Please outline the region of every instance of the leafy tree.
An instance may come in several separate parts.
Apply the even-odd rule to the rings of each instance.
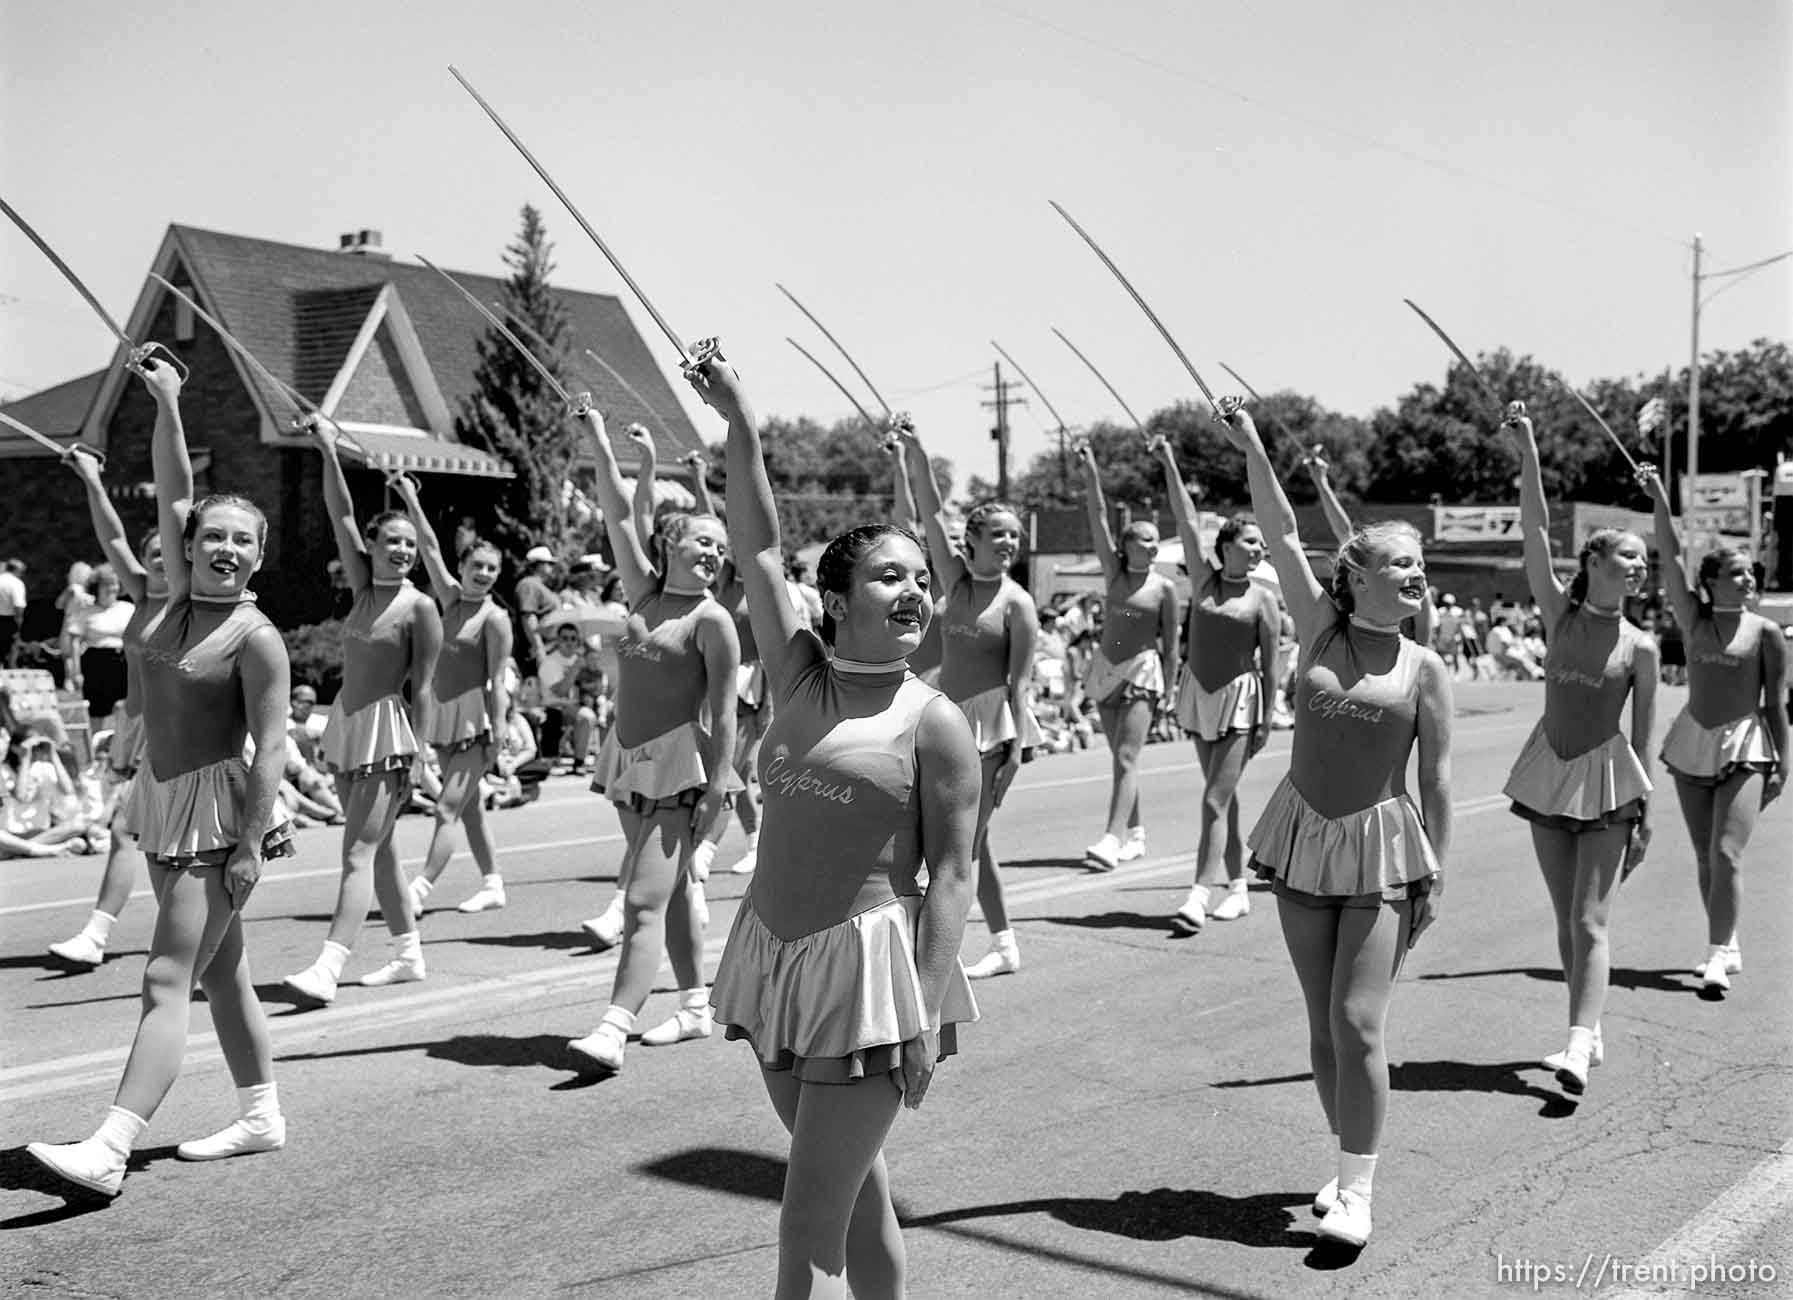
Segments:
[[[462,441],[506,458],[517,474],[482,499],[488,518],[478,521],[486,535],[514,558],[538,543],[561,549],[567,540],[567,503],[564,491],[575,446],[575,431],[560,398],[507,340],[490,328],[477,341],[476,389],[463,403],[455,426]],[[566,325],[565,312],[552,295],[548,281],[554,267],[540,214],[532,205],[523,206],[520,233],[506,249],[504,261],[511,271],[502,291],[505,315],[522,321],[551,346],[540,359],[570,390],[562,341]]]

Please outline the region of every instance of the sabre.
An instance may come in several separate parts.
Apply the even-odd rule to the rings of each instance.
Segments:
[[[338,431],[339,439],[345,449],[366,456],[365,450],[344,434],[339,424],[293,387],[275,375],[262,363],[215,318],[204,310],[191,296],[157,273],[151,272],[151,277],[183,302],[216,333],[225,346],[244,361],[262,380],[280,394],[303,416],[311,416],[327,421]],[[296,427],[303,424],[302,420],[296,422]]]
[[[1016,371],[1022,379],[1035,393],[1053,416],[1061,432],[1066,430],[1065,422],[1038,386],[1009,354],[992,338],[991,345]]]
[[[847,399],[868,425],[877,428],[877,422],[867,411],[847,387],[817,358],[793,338],[787,337],[787,341],[822,372]]]
[[[456,68],[450,65],[449,70],[542,179],[599,249],[654,321],[672,343],[687,366],[693,358],[680,337],[652,304],[607,245],[531,152],[484,98]]]
[[[889,419],[894,414],[891,408],[865,373],[841,344],[813,313],[808,310],[792,293],[781,284],[775,283],[775,287],[789,299],[805,317],[809,319],[846,360],[870,391]]]
[[[1171,348],[1190,375],[1210,406],[1216,406],[1216,400],[1212,392],[1177,342],[1129,280],[1096,242],[1057,201],[1048,200],[1052,207],[1086,242],[1124,287]]]
[[[660,423],[669,437],[676,437],[666,422],[649,402],[638,393],[621,374],[590,349],[582,349],[585,355],[595,362],[645,410],[656,422]],[[554,354],[554,349],[539,332],[501,303],[491,303],[494,308],[505,312],[508,317],[539,350],[541,355],[546,356]]]
[[[1507,409],[1507,404],[1466,354],[1432,317],[1410,299],[1403,298],[1404,302],[1421,318],[1465,367],[1483,390],[1504,414]]]
[[[46,257],[95,312],[106,326],[128,350],[127,366],[135,370],[140,368],[142,361],[153,355],[160,354],[172,364],[185,382],[190,373],[189,368],[164,345],[154,342],[139,345],[129,337],[100,302],[68,265],[15,209],[0,198],[0,209]]]
[[[1597,410],[1572,386],[1563,382],[1562,386],[1575,398],[1606,434],[1621,453],[1635,475],[1639,471],[1639,464],[1631,455],[1616,433],[1601,416]]]
[[[1221,368],[1234,378],[1255,401],[1262,403],[1264,400],[1248,382],[1226,363],[1220,362]]]
[[[60,443],[18,420],[0,411],[0,422],[24,434],[58,456],[61,460],[67,460],[75,453],[77,449],[95,457],[102,467],[106,459],[104,453],[97,449],[78,442],[65,445]]]
[[[444,279],[496,330],[513,346],[569,408],[568,414],[575,417],[583,416],[592,408],[590,393],[581,393],[575,399],[553,374],[508,327],[473,294],[450,275],[419,253],[419,261]]]
[[[1107,389],[1119,404],[1143,435],[1146,431],[1144,425],[1115,388],[1095,365],[1057,327],[1052,327],[1052,331],[1084,364]]]

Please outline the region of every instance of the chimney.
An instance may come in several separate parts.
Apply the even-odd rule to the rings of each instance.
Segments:
[[[339,252],[372,258],[389,259],[392,255],[382,249],[382,234],[379,230],[369,229],[362,229],[357,231],[345,232],[339,236]]]

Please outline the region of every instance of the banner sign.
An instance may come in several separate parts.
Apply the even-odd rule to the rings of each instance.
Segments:
[[[1515,506],[1434,506],[1433,511],[1433,542],[1471,542],[1495,540],[1518,540],[1520,536],[1520,508]]]

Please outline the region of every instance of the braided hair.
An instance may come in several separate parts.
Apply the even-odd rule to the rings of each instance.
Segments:
[[[1595,530],[1584,543],[1578,555],[1578,570],[1568,589],[1567,597],[1572,608],[1585,604],[1589,583],[1589,561],[1596,556],[1603,557],[1612,554],[1623,541],[1637,535],[1627,530],[1609,527]]]
[[[1747,553],[1735,547],[1722,547],[1704,555],[1698,567],[1694,592],[1699,617],[1708,617],[1712,615],[1714,603],[1710,591],[1710,583],[1739,559],[1749,560]]]
[[[1378,549],[1395,538],[1404,538],[1419,543],[1422,539],[1418,530],[1409,522],[1395,520],[1358,526],[1340,547],[1336,555],[1328,593],[1341,613],[1349,615],[1354,608],[1355,598],[1350,589],[1349,582],[1351,575],[1366,572]]]

